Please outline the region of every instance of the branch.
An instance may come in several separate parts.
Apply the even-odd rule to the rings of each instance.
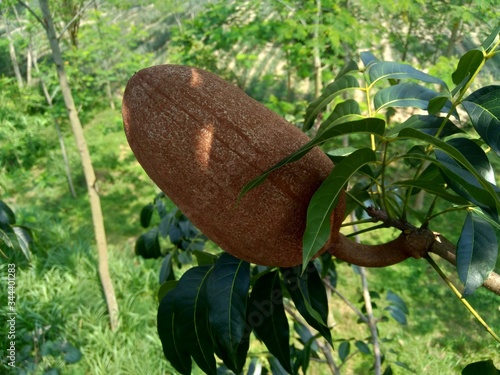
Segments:
[[[43,20],[38,17],[38,16],[27,4],[20,0],[18,0],[18,3],[26,8],[44,28],[45,29],[47,29],[47,26]]]
[[[367,211],[368,215],[377,221],[382,221],[385,226],[399,229],[405,234],[415,234],[410,245],[417,252],[414,254],[407,254],[407,257],[412,256],[416,258],[423,257],[427,252],[431,252],[439,256],[456,267],[456,246],[439,233],[425,228],[417,228],[410,223],[402,220],[389,218],[386,212],[370,207]],[[482,286],[500,296],[500,275],[492,271],[489,276],[484,282]],[[392,252],[401,253],[398,248],[392,248]],[[426,243],[431,238],[433,239],[427,246]]]
[[[90,0],[68,23],[64,26],[63,30],[62,30],[57,38],[57,40],[61,40],[60,39],[66,30],[70,27],[72,23],[74,23],[89,6],[93,3],[94,3],[94,0]]]

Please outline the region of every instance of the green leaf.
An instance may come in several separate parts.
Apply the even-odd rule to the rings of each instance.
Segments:
[[[461,196],[486,210],[496,218],[495,200],[483,190],[479,184],[478,180],[467,170],[460,166],[453,158],[441,151],[436,150],[435,154],[443,173],[443,175],[449,187]],[[493,169],[484,151],[472,140],[465,138],[456,138],[445,142],[459,151],[471,164],[477,172],[488,182],[495,192],[499,193],[499,189],[494,185],[495,179]]]
[[[177,323],[173,307],[173,303],[176,292],[175,288],[163,298],[161,300],[158,311],[157,324],[159,336],[162,343],[163,351],[166,358],[179,373],[188,375],[191,374],[192,361],[189,352],[181,348],[180,343],[181,338],[177,334],[175,328]]]
[[[371,352],[369,346],[363,341],[358,340],[358,341],[355,342],[355,345],[360,352],[367,355],[371,354]]]
[[[438,138],[443,138],[454,134],[463,133],[464,131],[459,128],[452,122],[443,117],[438,117],[431,115],[415,115],[410,117],[404,122],[396,126],[387,133],[387,136],[391,136],[398,133],[403,129],[408,128],[412,128],[420,131],[427,134],[434,136],[440,128],[444,121],[446,122]]]
[[[338,354],[339,352],[339,357],[342,362],[344,362],[348,356],[350,352],[350,342],[348,341],[344,341],[339,345]]]
[[[167,281],[175,280],[175,277],[172,266],[172,253],[168,253],[163,259],[159,274],[159,281],[160,285]]]
[[[16,221],[15,215],[14,213],[7,204],[2,201],[0,201],[0,222],[1,224],[14,225]]]
[[[427,110],[430,100],[440,95],[440,94],[430,89],[412,82],[405,82],[393,86],[387,87],[377,92],[374,97],[374,106],[377,111],[389,107],[413,107]],[[451,102],[448,101],[443,110],[446,112],[450,111],[451,107]]]
[[[488,144],[497,155],[500,156],[500,86],[488,86],[480,89],[469,96],[462,104],[467,112],[474,127],[486,144]]]
[[[406,137],[423,141],[432,145],[441,150],[461,164],[468,172],[474,176],[490,198],[495,203],[493,206],[498,209],[500,206],[500,202],[491,183],[489,182],[482,176],[462,153],[456,149],[456,148],[437,138],[416,130],[410,128],[406,128],[399,133],[399,137],[406,138]],[[439,165],[444,165],[441,161]]]
[[[315,337],[307,327],[303,324],[294,320],[293,324],[294,326],[295,331],[299,334],[300,340],[300,341],[304,346],[309,345],[310,345],[312,351],[317,352],[319,351],[319,348],[316,341],[315,342]]]
[[[207,293],[209,297],[209,320],[213,339],[221,358],[226,366],[236,373],[240,372],[245,363],[246,355],[245,345],[247,345],[247,336],[251,332],[247,332],[246,323],[247,297],[250,284],[250,264],[240,260],[227,253],[223,253],[215,264],[207,282]]]
[[[390,301],[392,305],[397,306],[400,310],[406,314],[410,314],[406,304],[402,298],[400,296],[393,292],[389,290],[386,297],[387,301]]]
[[[402,325],[406,325],[407,324],[407,320],[406,315],[399,307],[392,305],[385,307],[385,310],[389,311],[391,315],[398,323]]]
[[[178,282],[178,280],[168,280],[170,281],[165,281],[165,282],[161,284],[157,295],[158,301],[161,301],[163,298],[164,297],[177,286]]]
[[[420,71],[407,64],[394,62],[378,61],[368,66],[367,70],[371,84],[372,85],[381,80],[386,79],[394,79],[398,80],[403,79],[415,79],[423,82],[439,84],[446,88],[447,88],[446,83],[442,80]]]
[[[493,31],[484,41],[481,46],[487,53],[489,53],[491,48],[495,45],[496,40],[499,36],[500,32],[500,26],[497,27],[497,28],[493,30]]]
[[[365,67],[368,68],[370,65],[380,61],[369,51],[365,51],[360,53],[360,57]]]
[[[149,227],[154,210],[155,206],[151,203],[145,206],[144,206],[141,212],[140,216],[140,220],[142,227],[146,228]]]
[[[245,185],[239,195],[238,200],[242,198],[247,192],[262,184],[270,173],[278,169],[287,164],[297,161],[304,156],[313,148],[332,138],[344,135],[356,133],[365,133],[383,136],[385,129],[385,121],[377,118],[366,118],[361,120],[340,124],[327,129],[318,135],[309,142],[290,155],[280,161],[272,167]]]
[[[175,332],[179,339],[179,350],[189,352],[200,368],[207,374],[217,374],[214,354],[213,342],[208,323],[208,306],[207,295],[205,291],[206,286],[206,282],[212,270],[212,266],[198,266],[190,269],[183,274],[177,285],[173,300],[175,320]]]
[[[249,304],[249,311],[247,319],[249,323],[253,328],[258,339],[262,341],[266,346],[270,353],[274,355],[288,372],[292,371],[291,364],[289,342],[289,327],[283,304],[283,294],[281,288],[279,275],[277,271],[273,271],[262,276],[257,280],[252,289]]]
[[[343,123],[363,119],[363,116],[361,116],[361,111],[358,102],[352,99],[349,99],[336,105],[335,109],[325,121],[321,125],[318,131],[319,133],[330,127]]]
[[[335,82],[336,81],[345,75],[354,71],[359,71],[359,67],[357,63],[353,60],[349,60],[349,61],[342,69],[335,78]]]
[[[63,358],[66,363],[71,364],[78,362],[82,358],[82,354],[80,350],[67,342],[66,342],[62,345],[61,350],[64,354],[64,358]]]
[[[216,255],[208,253],[208,252],[197,250],[193,250],[192,253],[196,258],[199,266],[207,265],[211,265],[215,264],[218,258]]]
[[[339,195],[348,181],[355,172],[364,165],[376,160],[374,152],[369,149],[360,149],[349,155],[333,168],[331,173],[314,194],[308,206],[306,228],[303,237],[303,265],[306,265],[313,256],[323,247],[330,237],[330,216],[337,203]]]
[[[156,227],[143,234],[137,239],[135,247],[135,254],[142,257],[146,259],[157,258],[161,256],[161,250],[159,242],[158,233],[158,227]]]
[[[489,275],[495,266],[498,254],[498,241],[494,230],[490,224],[477,216],[469,212],[467,215],[457,246],[457,269],[459,277],[464,285],[464,296],[469,296],[480,286]]]
[[[301,276],[302,267],[298,266],[289,268],[282,268],[281,271],[285,285],[298,311],[310,326],[314,328],[332,345],[331,333],[326,324],[328,316],[328,305],[325,287],[321,280],[314,263],[311,262]]]
[[[464,375],[500,375],[500,370],[495,367],[493,360],[490,359],[488,360],[476,362],[469,364],[462,370],[461,374]]]
[[[458,65],[455,71],[452,75],[452,79],[454,84],[456,85],[460,84],[463,80],[471,78],[478,69],[483,63],[484,59],[484,54],[482,49],[474,49],[469,51],[460,58]]]
[[[20,248],[24,255],[27,260],[30,260],[31,256],[30,250],[30,246],[32,242],[32,238],[29,232],[29,229],[25,227],[19,226],[14,226],[12,228],[15,234]]]
[[[427,109],[430,115],[435,115],[441,112],[446,104],[449,100],[449,96],[436,96],[429,101],[428,107]]]
[[[359,83],[357,79],[351,75],[344,75],[328,85],[324,90],[321,96],[311,103],[308,107],[306,111],[303,127],[304,132],[305,131],[309,130],[313,125],[319,113],[337,96],[347,91],[359,88]]]
[[[398,186],[410,187],[415,188],[421,189],[429,193],[442,198],[452,203],[459,205],[465,205],[469,204],[469,201],[458,196],[449,193],[441,186],[435,182],[431,181],[422,180],[410,180],[398,181],[392,184]]]

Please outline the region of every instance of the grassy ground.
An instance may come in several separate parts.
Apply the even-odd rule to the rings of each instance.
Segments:
[[[57,147],[41,158],[29,172],[19,170],[0,177],[2,196],[15,210],[19,221],[34,228],[35,242],[32,260],[29,264],[17,256],[17,350],[31,353],[31,359],[22,364],[30,374],[42,374],[46,368],[58,368],[62,374],[169,374],[173,371],[164,358],[156,331],[157,290],[160,261],[145,261],[133,255],[134,240],[141,232],[139,221],[140,208],[152,200],[157,190],[138,165],[127,145],[118,112],[106,111],[97,115],[93,121],[84,127],[98,177],[110,253],[110,268],[120,308],[120,327],[115,333],[109,332],[106,308],[96,270],[97,265],[90,212],[83,178],[71,134],[66,138],[78,195],[76,200],[69,194]],[[371,289],[382,294],[389,289],[403,297],[410,310],[408,326],[401,326],[392,319],[379,324],[380,337],[388,340],[382,344],[389,362],[402,361],[419,374],[458,374],[465,364],[492,357],[500,367],[500,348],[474,320],[424,261],[408,261],[393,268],[368,270]],[[331,309],[335,324],[332,332],[335,340],[367,338],[369,332],[366,326],[358,324],[352,311],[336,297],[332,297]],[[479,291],[469,299],[494,329],[500,330],[500,300],[485,291]],[[346,264],[340,264],[338,289],[359,306],[360,278]],[[342,368],[342,374],[370,374],[371,357],[357,353]],[[73,364],[66,364],[60,351],[49,344],[67,342],[82,351],[81,360]],[[329,374],[325,364],[312,363],[310,374]],[[253,344],[251,350],[253,355],[263,355],[263,347]],[[392,365],[395,374],[407,374],[408,370]],[[6,262],[1,259],[1,277],[6,278]],[[2,338],[0,345],[2,353],[6,342]],[[1,303],[0,312],[4,315],[5,303]],[[384,306],[383,300],[375,301],[380,307]],[[7,336],[2,324],[1,337]],[[443,223],[460,228],[458,223]],[[4,302],[6,290],[0,292]],[[48,136],[55,136],[49,129]]]

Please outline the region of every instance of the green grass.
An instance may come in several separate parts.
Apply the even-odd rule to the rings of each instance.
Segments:
[[[34,358],[29,374],[42,374],[46,368],[56,367],[64,374],[171,374],[172,369],[163,356],[161,344],[156,332],[156,321],[159,260],[145,261],[133,255],[134,240],[142,231],[138,221],[141,208],[152,200],[157,190],[137,163],[128,146],[122,128],[120,114],[116,111],[103,111],[84,127],[98,178],[109,247],[110,269],[120,309],[120,323],[116,332],[110,332],[106,307],[97,273],[97,261],[90,212],[85,185],[72,135],[65,135],[78,197],[72,198],[67,186],[57,143],[28,170],[19,169],[0,174],[0,185],[3,199],[14,208],[19,221],[33,228],[35,236],[32,260],[29,264],[18,255],[13,258],[17,265],[17,351],[27,350]],[[424,260],[409,260],[394,267],[368,270],[370,289],[381,293],[382,299],[373,301],[378,305],[377,315],[389,315],[382,310],[386,290],[392,290],[404,299],[410,310],[407,326],[401,326],[392,319],[379,324],[380,337],[389,340],[382,345],[388,363],[403,361],[418,374],[458,374],[465,365],[473,361],[493,358],[500,367],[499,346],[473,319]],[[339,342],[346,339],[364,339],[370,334],[366,325],[356,323],[356,317],[344,303],[334,296],[331,302],[331,311],[335,324],[332,332],[336,345],[334,357],[339,363],[337,352]],[[499,298],[482,289],[468,299],[498,333],[500,329]],[[360,308],[360,279],[347,264],[338,264],[339,290]],[[46,353],[47,342],[68,341],[82,352],[82,360],[68,365],[58,353]],[[372,357],[356,353],[342,368],[342,374],[368,374],[372,365]],[[461,228],[460,218],[451,216],[438,224],[448,228]],[[328,374],[328,369],[324,363],[312,362],[309,374]],[[253,342],[250,356],[266,357],[264,346]],[[386,240],[390,233],[378,233],[365,236],[370,241]],[[392,364],[394,374],[409,374],[406,370]],[[2,258],[1,277],[6,278],[6,262]],[[456,281],[452,269],[440,262],[448,274]],[[55,132],[48,127],[46,136],[55,137]],[[2,302],[0,313],[4,316],[6,303]],[[0,345],[2,353],[7,340],[2,339]],[[2,289],[0,295],[5,302],[6,290]],[[3,338],[6,334],[3,324],[0,329]]]

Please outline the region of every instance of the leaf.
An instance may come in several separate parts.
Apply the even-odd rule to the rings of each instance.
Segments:
[[[218,259],[216,255],[208,253],[208,252],[197,250],[193,250],[192,253],[196,258],[199,266],[206,265],[212,265],[216,263],[217,259]]]
[[[305,131],[309,130],[313,125],[319,113],[337,96],[347,91],[359,88],[359,83],[357,79],[351,75],[342,75],[339,79],[327,85],[320,97],[319,97],[309,105],[306,111],[303,127],[304,132]]]
[[[354,71],[359,71],[359,67],[357,63],[353,60],[348,60],[350,61],[346,64],[344,66],[342,69],[335,78],[335,82],[336,81],[343,76]]]
[[[435,97],[429,101],[428,107],[427,109],[429,113],[429,115],[435,115],[441,112],[443,108],[449,100],[449,96],[445,96],[445,95],[441,96],[441,95]]]
[[[67,343],[64,343],[61,349],[64,354],[64,358],[63,358],[66,363],[71,364],[78,362],[82,358],[82,354],[80,350],[74,346],[66,342]]]
[[[2,201],[0,201],[0,222],[1,224],[14,225],[16,221],[15,215],[14,213],[7,204]]]
[[[464,296],[469,296],[483,283],[495,266],[498,254],[498,241],[494,230],[490,224],[477,216],[469,212],[467,215],[457,246],[457,269],[459,277],[465,288],[463,292]]]
[[[367,355],[371,354],[371,352],[369,346],[364,342],[359,340],[355,342],[355,345],[360,352]]]
[[[500,202],[491,183],[485,180],[483,176],[477,171],[467,158],[462,155],[456,148],[436,138],[416,130],[410,128],[406,128],[399,133],[399,137],[404,138],[406,137],[423,141],[432,145],[441,150],[461,164],[462,164],[464,168],[474,176],[485,191],[494,204],[493,207],[500,207]],[[443,166],[444,165],[442,161],[438,165]]]
[[[326,324],[328,316],[328,306],[326,292],[325,288],[314,264],[311,262],[301,276],[301,266],[286,268],[282,268],[281,271],[285,285],[298,311],[310,326],[314,328],[332,345],[331,333]]]
[[[495,42],[498,37],[499,37],[500,31],[500,26],[497,27],[497,28],[493,30],[493,31],[484,41],[481,46],[487,53],[489,53],[491,48],[495,45]]]
[[[175,280],[175,277],[172,266],[172,253],[168,253],[163,259],[159,274],[159,283],[160,285],[167,281]]]
[[[407,64],[399,63],[395,62],[377,61],[368,66],[367,70],[371,84],[372,85],[381,80],[386,79],[414,79],[429,83],[435,83],[447,88],[446,83],[442,80],[418,70]]]
[[[175,290],[173,301],[175,321],[175,333],[179,338],[179,350],[189,352],[200,368],[207,374],[216,374],[216,363],[214,355],[214,351],[213,342],[208,323],[208,306],[207,295],[205,291],[207,280],[212,270],[212,266],[198,266],[190,269],[183,274],[179,281]]]
[[[161,250],[159,242],[158,233],[158,228],[156,227],[143,234],[137,239],[135,247],[135,254],[142,257],[146,259],[157,258],[161,256]]]
[[[177,286],[178,282],[178,280],[168,280],[170,281],[165,281],[165,282],[161,284],[157,295],[158,301],[161,301],[165,295],[171,291]]]
[[[209,297],[209,320],[213,338],[219,354],[227,367],[238,374],[241,370],[246,360],[246,351],[242,352],[240,345],[244,344],[250,332],[247,332],[246,321],[247,297],[250,284],[250,268],[249,263],[239,260],[227,253],[223,253],[217,261],[207,282],[207,293]]]
[[[361,120],[340,124],[327,129],[323,132],[317,135],[316,137],[293,153],[280,161],[272,167],[245,185],[239,195],[238,200],[239,200],[249,191],[262,184],[267,178],[269,174],[287,164],[297,161],[304,156],[314,147],[321,144],[326,141],[335,137],[355,133],[365,133],[383,136],[385,129],[385,121],[377,118],[366,118]]]
[[[397,307],[403,312],[406,314],[410,314],[406,304],[402,298],[400,296],[389,290],[387,293],[386,299],[391,302],[391,304]]]
[[[321,125],[318,132],[321,132],[328,128],[328,127],[337,125],[341,123],[363,119],[359,105],[354,99],[349,99],[345,101],[337,104],[333,111],[330,115]]]
[[[407,324],[407,320],[406,315],[399,307],[392,305],[385,307],[385,310],[390,312],[391,316],[400,324],[402,325],[406,325]]]
[[[313,256],[323,247],[330,237],[330,229],[331,225],[330,218],[332,212],[336,205],[339,195],[350,178],[356,171],[364,165],[376,160],[374,152],[369,149],[360,149],[349,155],[333,168],[332,172],[321,185],[312,197],[308,206],[306,228],[303,237],[303,265],[306,265]]]
[[[338,354],[339,352],[339,357],[342,362],[344,362],[348,356],[350,352],[350,342],[348,341],[344,341],[339,345]]]
[[[145,206],[144,206],[141,212],[140,216],[140,220],[142,227],[146,228],[150,225],[155,206],[151,203]]]
[[[266,346],[270,353],[274,355],[288,372],[292,371],[291,364],[289,342],[289,327],[283,304],[283,294],[281,288],[279,275],[277,271],[273,271],[262,276],[256,281],[252,289],[249,302],[249,311],[247,321],[252,327],[258,339],[262,341]]]
[[[192,361],[188,351],[181,349],[180,344],[180,339],[176,333],[175,327],[177,323],[175,317],[173,306],[173,303],[176,292],[175,288],[163,298],[161,300],[158,311],[157,322],[158,332],[162,345],[164,354],[167,359],[178,372],[188,375],[191,374]]]
[[[463,375],[500,375],[500,370],[495,367],[492,359],[471,363],[466,366],[461,373]]]
[[[405,82],[393,86],[387,87],[377,92],[374,97],[374,104],[376,111],[389,107],[413,107],[427,110],[430,100],[440,95],[440,94],[430,89],[412,82]],[[443,110],[446,112],[450,111],[451,107],[451,102],[448,101]]]
[[[458,65],[455,71],[452,75],[453,84],[457,85],[461,83],[465,79],[470,79],[478,69],[483,63],[484,59],[484,54],[482,50],[478,49],[474,49],[469,51],[460,58]]]
[[[19,245],[24,255],[27,260],[30,260],[31,256],[30,250],[30,246],[32,242],[32,239],[28,229],[24,227],[18,226],[17,226],[12,227],[12,228],[17,238],[18,242]]]
[[[402,130],[406,128],[410,128],[415,129],[427,134],[434,136],[437,134],[438,129],[440,129],[443,122],[446,122],[438,138],[443,138],[454,134],[463,133],[464,131],[459,128],[452,122],[443,117],[438,117],[431,115],[413,115],[404,122],[396,126],[387,133],[387,136],[391,136],[398,133]]]
[[[398,181],[392,184],[398,186],[410,187],[415,188],[421,189],[429,193],[442,198],[452,203],[459,205],[468,205],[469,201],[465,199],[455,195],[449,193],[441,186],[435,182],[431,181],[421,180],[406,180],[402,181]]]
[[[480,89],[469,96],[462,104],[467,112],[474,127],[486,144],[488,144],[497,155],[500,156],[500,86],[488,86]]]
[[[360,53],[360,57],[363,63],[366,68],[375,63],[380,61],[370,52],[368,51],[364,51]]]
[[[320,351],[314,336],[306,326],[294,320],[294,323],[293,321],[295,331],[299,334],[300,340],[300,341],[304,346],[309,345],[314,352]]]

